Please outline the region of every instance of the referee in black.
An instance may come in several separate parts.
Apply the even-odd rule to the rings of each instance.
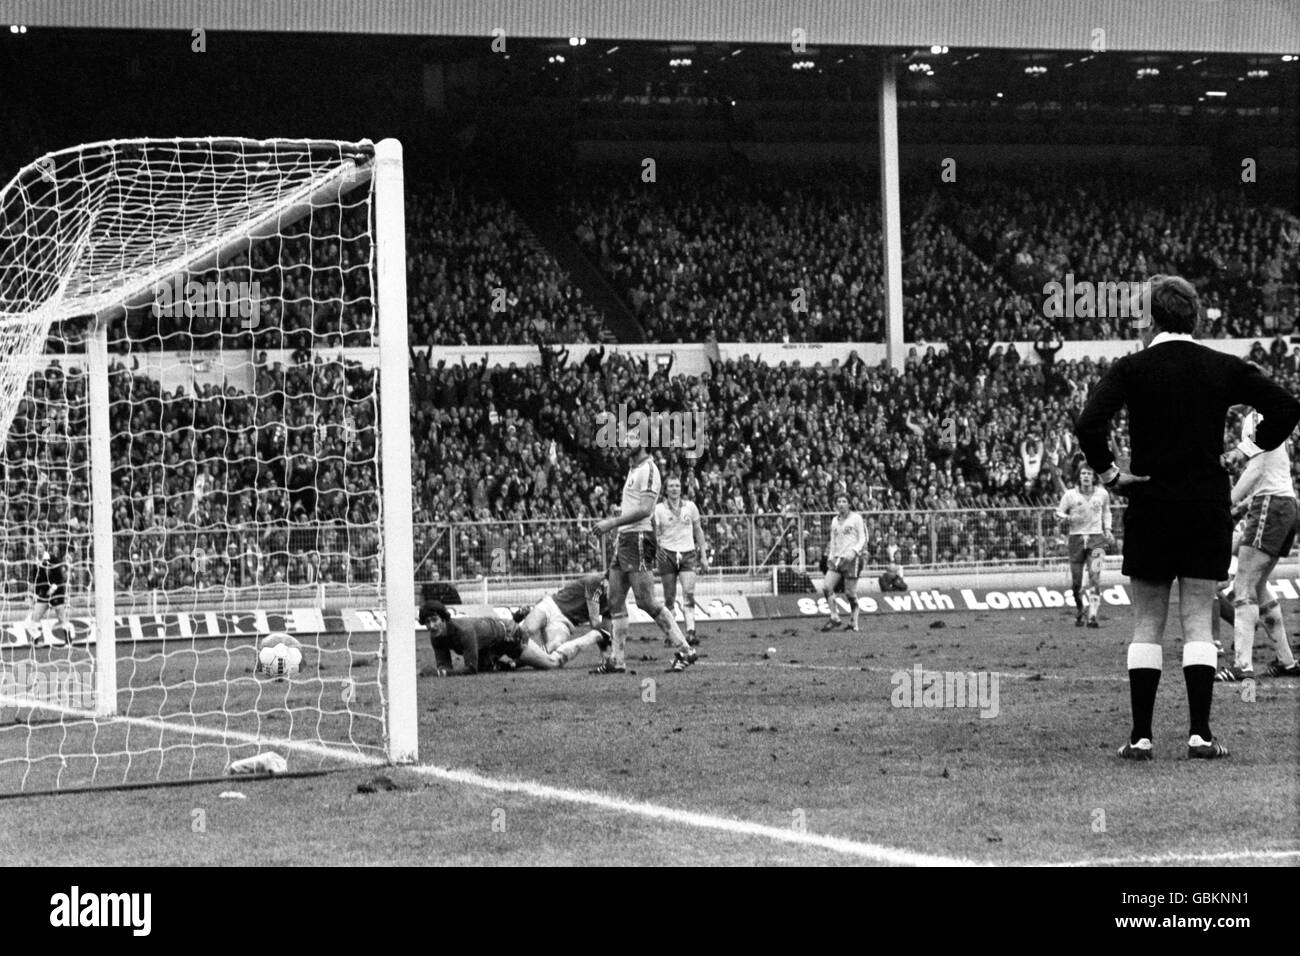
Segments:
[[[1181,277],[1157,275],[1144,287],[1140,317],[1135,320],[1144,349],[1117,360],[1098,384],[1076,422],[1076,434],[1084,455],[1108,490],[1129,497],[1124,519],[1123,573],[1131,579],[1135,624],[1128,662],[1133,724],[1129,740],[1119,751],[1121,758],[1144,760],[1152,759],[1152,715],[1162,668],[1162,643],[1173,579],[1179,581],[1180,615],[1184,638],[1182,661],[1190,718],[1188,756],[1207,759],[1226,757],[1229,752],[1211,733],[1210,718],[1217,656],[1210,629],[1216,582],[1227,577],[1231,546],[1230,484],[1225,467],[1281,445],[1300,420],[1300,402],[1247,361],[1197,344],[1192,337],[1202,310],[1195,288]],[[1263,416],[1254,441],[1223,454],[1226,412],[1235,404],[1251,405]],[[1108,441],[1112,419],[1122,406],[1128,410],[1131,463],[1116,461]]]

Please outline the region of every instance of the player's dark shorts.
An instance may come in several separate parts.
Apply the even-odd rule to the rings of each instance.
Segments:
[[[1107,547],[1106,536],[1099,534],[1070,534],[1068,541],[1069,560],[1071,564],[1084,564],[1094,549],[1100,549],[1104,552]]]
[[[1300,512],[1295,498],[1270,495],[1258,495],[1251,499],[1246,515],[1241,542],[1275,558],[1285,557],[1292,549],[1295,540],[1297,519]]]
[[[695,572],[698,568],[697,551],[693,549],[686,551],[670,551],[660,547],[658,551],[657,570],[660,575],[669,574],[680,574],[684,572]]]
[[[53,607],[62,607],[65,602],[65,588],[60,584],[48,582],[37,582],[34,586],[35,600]]]
[[[1201,578],[1217,582],[1226,579],[1230,560],[1233,524],[1226,499],[1222,502],[1190,501],[1170,501],[1133,498],[1124,511],[1123,575],[1142,580],[1167,581],[1177,577]]]
[[[657,552],[656,539],[652,531],[622,532],[618,537],[611,569],[626,572],[649,572],[653,570]]]
[[[858,556],[835,559],[828,559],[828,573],[835,573],[846,579],[857,579],[860,574],[861,560]]]

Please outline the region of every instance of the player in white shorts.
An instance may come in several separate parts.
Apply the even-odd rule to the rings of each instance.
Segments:
[[[1115,546],[1111,531],[1110,497],[1106,489],[1096,486],[1094,471],[1084,462],[1078,468],[1077,489],[1067,489],[1055,511],[1068,533],[1068,550],[1071,572],[1071,583],[1076,609],[1076,626],[1098,627],[1097,613],[1099,608],[1102,564],[1107,549]],[[1085,568],[1087,573],[1087,586],[1083,586]]]
[[[608,580],[605,574],[593,571],[567,583],[552,594],[545,597],[532,607],[518,625],[529,643],[539,646],[546,656],[546,665],[531,657],[524,662],[540,669],[548,669],[565,666],[586,647],[605,643],[610,622]]]
[[[594,674],[626,674],[625,649],[627,630],[627,597],[630,590],[639,608],[648,614],[676,649],[670,671],[681,672],[698,660],[698,653],[687,642],[672,613],[655,599],[653,574],[657,550],[653,530],[653,513],[662,489],[659,469],[646,450],[646,436],[638,429],[631,429],[623,440],[629,458],[629,471],[623,487],[619,516],[603,518],[595,523],[591,532],[600,535],[615,532],[614,557],[608,571],[612,642],[600,666],[588,672]]]
[[[861,566],[861,556],[867,545],[867,536],[861,514],[851,511],[848,495],[841,493],[836,495],[835,502],[837,513],[831,520],[830,535],[825,560],[826,567],[822,588],[829,610],[829,619],[819,630],[831,631],[841,627],[839,610],[835,602],[835,591],[842,581],[846,596],[852,609],[851,631],[859,631],[860,608],[857,599],[857,584]]]
[[[1300,676],[1300,670],[1290,647],[1279,603],[1269,592],[1268,579],[1280,557],[1289,554],[1295,541],[1298,515],[1297,500],[1291,476],[1291,464],[1285,443],[1270,451],[1261,451],[1253,440],[1261,415],[1248,409],[1243,422],[1242,437],[1236,449],[1224,456],[1225,464],[1246,463],[1231,492],[1234,511],[1244,510],[1245,516],[1236,553],[1236,575],[1233,589],[1234,649],[1232,664],[1220,668],[1215,679],[1228,682],[1254,679],[1253,658],[1254,634],[1257,624],[1263,623],[1274,644],[1277,657],[1267,668],[1267,676]]]
[[[695,580],[697,571],[707,571],[707,543],[702,528],[699,511],[694,503],[681,497],[681,480],[671,476],[665,483],[665,498],[654,507],[653,522],[658,549],[657,570],[661,579],[666,607],[675,614],[677,587],[680,580],[683,596],[682,605],[686,637],[691,646],[699,645],[695,630]]]

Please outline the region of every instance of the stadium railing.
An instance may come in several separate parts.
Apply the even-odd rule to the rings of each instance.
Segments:
[[[1059,567],[1066,558],[1066,544],[1052,507],[1026,507],[862,512],[869,538],[863,573],[874,575],[895,563],[910,571],[947,570],[1029,570]],[[588,538],[584,522],[572,519],[550,519],[427,524],[415,526],[417,583],[442,582],[473,588],[488,580],[538,586],[608,566],[610,541]],[[750,577],[770,574],[773,568],[790,567],[815,574],[828,540],[832,512],[787,512],[783,513],[703,515],[700,521],[709,545],[711,575]],[[1112,508],[1114,535],[1121,538],[1122,505]]]
[[[267,603],[269,596],[296,606],[332,608],[373,604],[384,592],[370,542],[359,530],[339,524],[264,524],[227,528],[160,528],[115,533],[119,606],[135,613],[164,613],[175,608],[245,608]],[[416,596],[429,583],[449,584],[471,596],[503,588],[523,590],[551,588],[581,573],[608,567],[612,541],[587,535],[590,522],[573,519],[417,523],[413,527]],[[1051,506],[1000,508],[862,512],[870,538],[862,574],[872,577],[896,563],[907,573],[1060,569],[1066,559],[1066,544]],[[777,568],[815,575],[828,540],[832,512],[787,512],[783,513],[703,515],[701,522],[710,548],[709,578],[770,579]],[[24,613],[32,558],[23,537],[9,539],[11,576],[0,600],[10,617]],[[71,604],[78,609],[79,579],[90,571],[73,542]],[[1122,505],[1112,509],[1116,539],[1122,538]]]

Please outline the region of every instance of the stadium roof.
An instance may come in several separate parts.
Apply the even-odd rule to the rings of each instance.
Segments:
[[[1300,3],[1295,0],[804,0],[487,0],[162,0],[0,0],[0,22],[35,26],[230,31],[264,31],[488,37],[496,27],[515,37],[587,37],[614,40],[725,42],[789,44],[794,29],[803,29],[808,43],[889,47],[946,46],[1059,50],[1090,50],[1103,30],[1105,50],[1300,54]]]

